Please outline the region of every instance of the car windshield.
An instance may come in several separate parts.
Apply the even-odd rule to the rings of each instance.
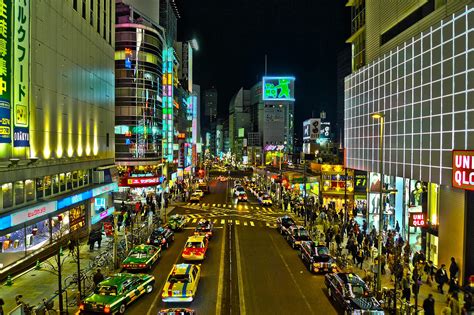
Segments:
[[[203,246],[202,242],[187,242],[186,244],[186,248],[202,248]]]
[[[209,228],[209,222],[205,221],[207,222],[199,222],[197,228],[202,228],[200,229],[205,228]]]
[[[270,200],[270,196],[266,195],[265,194],[262,198],[264,199],[262,200]]]
[[[309,235],[307,230],[303,229],[298,229],[295,234],[301,237],[308,237]]]
[[[294,220],[291,218],[283,218],[282,220],[282,224],[286,225],[287,226],[294,224]]]
[[[360,284],[347,284],[348,290],[351,294],[351,296],[355,297],[359,297],[366,296],[368,292],[366,291],[364,286]]]
[[[173,283],[179,282],[184,283],[188,283],[189,281],[189,276],[184,274],[173,274],[169,276],[168,281],[168,282]]]
[[[117,287],[113,286],[99,286],[99,287],[95,289],[95,293],[101,295],[110,295],[114,296],[117,295]]]

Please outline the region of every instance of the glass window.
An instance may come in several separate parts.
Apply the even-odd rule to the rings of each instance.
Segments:
[[[70,224],[69,216],[69,212],[65,212],[65,213],[58,214],[57,216],[52,217],[51,222],[51,227],[53,239],[55,241],[60,239],[67,235],[69,232],[69,222]]]
[[[59,193],[59,175],[57,174],[52,176],[52,182],[53,194],[55,194]]]
[[[51,195],[51,191],[52,187],[51,182],[51,176],[45,176],[43,180],[44,194],[45,197],[47,197]]]
[[[43,178],[37,178],[36,181],[36,194],[37,198],[43,198],[44,194],[44,182]]]
[[[3,206],[3,208],[8,208],[13,206],[13,187],[12,183],[7,183],[2,185]]]
[[[36,251],[49,244],[51,240],[50,227],[49,218],[31,225],[27,226],[25,232],[26,248],[27,254],[29,254]]]
[[[83,172],[84,171],[80,170],[78,171],[77,172],[77,179],[78,187],[83,186]]]
[[[66,183],[67,189],[68,191],[72,190],[73,182],[72,183],[73,177],[72,179],[72,174],[73,173],[70,172],[66,173]]]
[[[26,202],[29,202],[35,200],[35,181],[33,180],[26,180],[25,183],[25,188]]]
[[[89,180],[90,176],[89,177],[89,172],[88,170],[84,170],[83,172],[84,176],[84,185],[88,185],[89,184]]]
[[[19,260],[25,256],[25,230],[23,226],[16,231],[0,236],[0,247],[1,245],[0,254],[0,269],[5,267]]]
[[[66,177],[64,173],[62,173],[59,175],[60,191],[62,192],[66,191]]]
[[[15,205],[19,205],[24,203],[24,185],[23,181],[16,181],[14,185],[15,204]]]

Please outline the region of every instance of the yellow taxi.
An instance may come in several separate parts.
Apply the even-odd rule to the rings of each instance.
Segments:
[[[207,251],[209,242],[207,237],[204,235],[195,235],[189,237],[182,252],[182,258],[187,261],[205,260],[206,255]]]
[[[173,267],[163,288],[162,295],[162,302],[192,302],[195,296],[200,278],[201,273],[201,269],[200,265],[188,264],[175,264]]]

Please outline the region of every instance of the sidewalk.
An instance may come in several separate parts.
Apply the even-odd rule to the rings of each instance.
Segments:
[[[425,283],[426,277],[427,276],[423,276],[423,282],[420,288],[418,299],[418,307],[422,309],[423,302],[431,292],[435,301],[435,314],[442,314],[441,309],[447,305],[447,296],[448,287],[446,284],[444,287],[445,295],[442,294],[437,291],[437,285],[435,281],[431,286]],[[356,273],[362,278],[364,278],[366,274],[365,270],[370,270],[373,264],[371,258],[369,258],[364,261],[363,265],[363,269],[357,267],[353,264],[351,259],[351,266],[345,269],[347,271],[351,271]],[[382,288],[393,289],[394,287],[394,282],[390,280],[390,272],[387,268],[385,275],[382,275],[381,280],[382,284]],[[415,305],[415,300],[414,295],[412,292],[410,304]],[[459,300],[462,301],[463,299],[463,294],[459,292]],[[399,300],[397,300],[397,307],[401,306]],[[347,255],[348,259],[352,258],[351,254]],[[345,248],[342,253],[347,252]],[[335,244],[331,247],[335,249]],[[418,313],[423,314],[421,311]],[[393,301],[392,304],[393,307]]]
[[[4,283],[0,286],[1,290],[0,296],[5,302],[4,309],[6,313],[10,311],[16,306],[15,301],[15,297],[20,294],[23,295],[23,301],[32,307],[42,303],[43,298],[49,299],[58,291],[58,278],[57,273],[53,268],[57,268],[56,257],[51,257],[40,263],[40,268],[33,268],[12,278],[13,283],[10,287]],[[89,246],[85,242],[80,245],[80,258],[81,270],[85,270],[89,269],[89,264],[100,252],[107,251],[107,247],[114,239],[110,237],[106,237],[102,239],[101,249],[96,248],[90,253]],[[62,258],[62,273],[63,289],[65,279],[77,272],[77,263],[70,253],[68,249],[64,249]],[[67,307],[67,304],[71,304],[71,298],[67,299],[64,293],[64,308],[70,312],[77,309],[77,307]],[[59,302],[57,296],[54,300],[54,309],[58,309]],[[68,289],[68,294],[76,296],[77,293]],[[105,275],[108,271],[107,268],[102,268]]]

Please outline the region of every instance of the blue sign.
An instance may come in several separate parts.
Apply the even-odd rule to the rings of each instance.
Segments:
[[[10,109],[10,105],[9,103],[4,101],[0,101],[0,143],[10,143],[11,141],[11,120]]]
[[[4,230],[10,227],[11,227],[11,217],[9,214],[8,216],[2,217],[0,219],[0,230]]]
[[[14,141],[14,146],[17,147],[28,147],[29,145],[29,128],[27,127],[19,127],[15,126],[14,131],[14,137],[13,135]]]
[[[92,216],[91,221],[91,223],[92,225],[113,214],[115,211],[115,207],[112,207],[96,215]]]
[[[92,190],[91,190],[75,195],[64,198],[58,201],[58,209],[61,209],[72,205],[89,199],[93,197]]]

